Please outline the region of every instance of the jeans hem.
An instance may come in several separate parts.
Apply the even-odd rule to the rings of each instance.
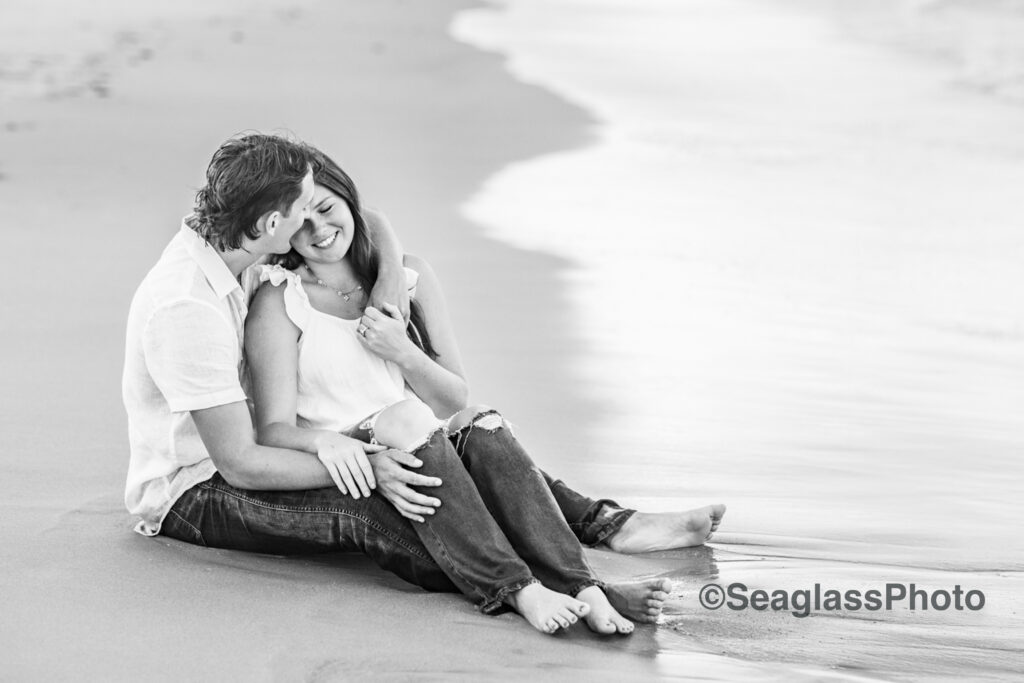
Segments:
[[[602,581],[595,579],[589,579],[580,582],[567,592],[567,594],[575,598],[580,592],[590,587],[596,586],[603,590],[605,585]]]
[[[532,584],[538,583],[537,579],[530,577],[527,579],[521,580],[499,589],[493,599],[486,601],[479,607],[483,614],[492,614],[501,608],[504,604],[506,599],[510,594],[518,591]]]
[[[613,513],[612,518],[599,529],[594,535],[594,541],[587,545],[596,546],[602,544],[611,536],[619,531],[624,524],[637,512],[635,509],[621,509]]]
[[[589,547],[599,546],[611,536],[619,531],[622,527],[637,511],[633,509],[620,508],[616,502],[608,499],[604,499],[594,502],[580,520],[569,524],[570,528],[577,537],[582,545]],[[555,481],[552,486],[563,483],[560,481]],[[596,508],[596,513],[590,512]]]

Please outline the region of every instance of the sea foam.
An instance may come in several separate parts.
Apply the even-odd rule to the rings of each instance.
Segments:
[[[976,520],[1020,515],[1013,490],[1024,485],[1024,467],[1016,456],[1024,446],[1023,241],[1024,117],[1010,96],[1012,77],[999,89],[976,87],[982,47],[956,53],[961,28],[938,31],[941,20],[971,11],[956,3],[865,4],[859,14],[855,3],[745,2],[732,0],[524,1],[462,11],[451,26],[455,38],[504,55],[510,72],[589,110],[597,121],[594,145],[513,164],[494,175],[463,207],[465,214],[500,240],[565,256],[575,265],[565,275],[585,341],[578,364],[587,392],[605,400],[610,413],[584,462],[595,481],[613,482],[650,506],[672,506],[680,496],[739,498],[756,513],[756,530],[834,538],[862,539],[889,536],[894,516],[907,528],[907,554],[925,563],[934,559],[926,548],[954,529],[964,547],[982,548],[995,564],[1024,565],[1022,550],[999,545],[1008,528],[977,528]],[[1010,8],[985,45],[997,45],[1020,17]],[[1000,482],[978,473],[978,461],[1001,470]],[[949,47],[944,57],[933,54],[943,39]],[[982,44],[977,23],[970,45]]]

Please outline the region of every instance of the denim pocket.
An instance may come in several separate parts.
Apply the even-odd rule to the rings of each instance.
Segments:
[[[203,538],[203,533],[199,529],[192,525],[183,517],[173,510],[168,512],[160,531],[164,537],[166,536],[198,546],[206,546],[206,542]]]
[[[205,540],[199,528],[188,519],[188,511],[191,506],[187,505],[188,501],[184,499],[192,492],[187,493],[170,509],[162,524],[160,534],[168,536],[194,545],[207,546]],[[184,514],[178,511],[180,505]]]

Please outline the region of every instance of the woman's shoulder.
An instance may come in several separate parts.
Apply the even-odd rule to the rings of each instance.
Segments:
[[[297,284],[301,285],[299,275],[295,272],[287,269],[279,264],[263,264],[258,267],[258,280],[261,285],[268,283],[273,287],[279,287],[282,283]]]
[[[264,315],[287,315],[298,327],[303,328],[308,317],[309,301],[298,274],[277,264],[260,266],[259,275],[260,284],[250,307],[249,315],[257,317]]]
[[[269,280],[260,280],[249,306],[249,318],[253,317],[253,314],[259,311],[268,311],[277,308],[283,309],[283,305],[285,288]]]

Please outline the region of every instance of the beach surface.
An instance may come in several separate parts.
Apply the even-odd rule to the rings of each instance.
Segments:
[[[0,651],[8,680],[271,680],[425,679],[766,680],[1004,678],[1021,671],[1021,512],[1024,382],[1020,208],[1004,196],[1024,178],[1024,132],[1013,88],[947,88],[925,57],[907,56],[834,5],[827,14],[799,3],[684,3],[690,90],[677,88],[687,130],[657,126],[645,142],[684,152],[685,166],[661,166],[690,199],[660,203],[659,183],[640,175],[606,188],[594,168],[656,170],[663,159],[635,143],[628,121],[655,116],[638,90],[634,110],[618,110],[591,84],[545,55],[544,37],[558,39],[565,4],[550,7],[546,32],[523,3],[538,40],[517,44],[516,15],[464,1],[154,3],[151,7],[113,0],[82,8],[14,0],[0,11],[0,198],[9,246],[3,316],[0,477]],[[516,616],[483,617],[461,596],[424,593],[355,556],[285,558],[204,549],[134,534],[121,498],[128,452],[120,385],[125,315],[135,288],[187,213],[210,154],[224,138],[248,129],[289,131],[329,152],[352,174],[367,201],[387,213],[408,249],[432,262],[446,290],[475,400],[501,408],[543,467],[589,493],[657,511],[721,501],[730,504],[724,533],[709,547],[632,557],[590,550],[590,560],[606,580],[667,575],[677,586],[666,618],[623,639],[597,638],[580,626],[553,638],[536,633]],[[989,602],[978,612],[821,613],[803,619],[784,612],[704,611],[696,592],[708,581],[795,590],[814,585],[865,590],[892,582],[984,590]],[[641,251],[670,233],[633,231],[624,253],[629,278],[608,280],[623,208],[606,201],[618,190],[687,225],[651,218],[645,226],[669,225],[675,240],[655,255]],[[760,20],[787,38],[743,52],[733,37],[739,19],[749,39]],[[882,115],[859,128],[843,117],[866,91]],[[624,334],[638,313],[653,317],[656,342],[640,343]],[[808,59],[844,73],[849,100],[837,97]],[[789,80],[752,70],[742,54],[785,65]],[[668,331],[637,296],[649,301],[675,300]],[[886,211],[917,229],[900,234]],[[893,125],[886,108],[911,113]],[[756,125],[735,111],[763,113]]]
[[[584,142],[583,114],[540,89],[519,84],[502,72],[500,59],[452,41],[446,33],[453,12],[469,4],[386,1],[330,5],[222,3],[183,9],[168,3],[143,17],[125,5],[101,4],[89,12],[57,6],[50,14],[57,28],[5,5],[4,32],[17,37],[19,20],[42,41],[22,40],[22,52],[5,55],[0,154],[0,203],[11,219],[3,229],[12,255],[2,307],[4,321],[0,514],[3,677],[8,680],[297,680],[502,678],[651,677],[657,674],[655,630],[610,645],[579,629],[552,639],[535,632],[515,615],[485,618],[462,596],[428,594],[380,570],[361,557],[281,558],[208,550],[135,534],[121,498],[128,453],[120,386],[125,316],[134,289],[181,223],[212,152],[223,139],[245,129],[290,131],[330,152],[356,178],[367,202],[387,212],[409,250],[431,260],[447,291],[476,396],[495,396],[544,449],[561,419],[583,426],[585,406],[561,370],[574,350],[556,277],[561,259],[526,252],[483,238],[456,210],[485,177],[510,161]],[[618,568],[619,575],[663,571],[642,565]],[[545,333],[521,336],[527,318]]]

